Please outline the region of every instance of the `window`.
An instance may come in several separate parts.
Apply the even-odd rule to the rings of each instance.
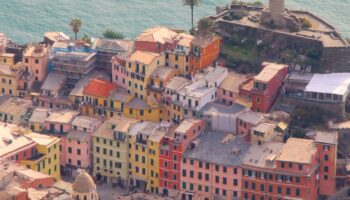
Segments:
[[[328,166],[324,166],[324,171],[327,172],[328,172],[328,168],[329,170]]]
[[[237,168],[234,168],[233,170],[233,174],[237,174]]]
[[[299,164],[298,167],[299,170],[302,170],[303,166],[302,164]]]
[[[328,161],[329,158],[328,155],[324,155],[324,160],[327,161]]]
[[[80,155],[81,155],[81,150],[79,149],[77,149],[77,154]]]
[[[234,186],[238,186],[238,180],[237,179],[233,179],[233,184]]]
[[[263,192],[265,189],[263,184],[260,185],[260,190]]]
[[[281,162],[281,168],[285,168],[285,163],[283,162]]]
[[[202,180],[202,173],[200,172],[198,172],[198,179],[201,180]]]
[[[282,192],[282,187],[278,186],[277,192],[279,193],[277,194],[281,194]]]
[[[328,180],[328,175],[324,175],[324,180]]]
[[[244,188],[248,188],[248,181],[245,181],[244,184]]]
[[[286,194],[289,195],[291,194],[291,189],[290,188],[286,188]]]
[[[217,165],[215,165],[215,171],[219,171],[219,166]]]
[[[223,177],[223,181],[222,181],[225,186],[227,183],[227,178],[225,177]]]
[[[72,152],[72,148],[70,147],[68,147],[68,153],[71,154]]]
[[[205,176],[205,180],[208,181],[209,181],[209,174],[206,173]]]
[[[301,194],[300,193],[300,189],[297,188],[295,192],[296,192],[296,196],[300,196]]]
[[[269,185],[269,192],[272,193],[273,191],[273,186],[271,185]]]
[[[182,176],[185,177],[186,177],[186,170],[182,170]]]
[[[194,178],[194,171],[191,170],[190,173],[190,177],[193,178]]]
[[[37,59],[35,59],[35,64],[39,64],[39,60]]]
[[[299,183],[300,181],[300,177],[295,177],[296,181],[296,183]]]
[[[215,176],[215,182],[218,183],[220,182],[220,180],[219,176]]]

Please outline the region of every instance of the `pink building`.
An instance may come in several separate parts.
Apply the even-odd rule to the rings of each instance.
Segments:
[[[36,81],[40,81],[40,82],[44,81],[45,78],[48,72],[48,68],[49,52],[50,48],[45,45],[40,45],[36,46],[32,45],[29,45],[25,50],[23,53],[23,62],[22,62],[26,70],[26,71],[30,71],[34,74],[35,80]]]
[[[218,101],[223,103],[224,104],[231,105],[235,103],[240,94],[240,88],[243,84],[245,82],[250,78],[245,75],[233,73],[229,73],[228,75],[219,86],[217,89],[217,97]]]
[[[127,86],[128,80],[128,73],[126,69],[125,70],[126,63],[125,59],[127,54],[121,54],[123,55],[118,55],[113,57],[112,60],[112,82],[116,83],[117,85],[126,89],[128,89],[128,84]]]
[[[67,135],[66,152],[66,160],[67,166],[74,170],[79,168],[83,168],[88,170],[91,169],[92,151],[91,153],[92,145],[91,136],[101,124],[101,121],[97,120],[98,119],[83,116],[75,117],[71,124],[71,129]]]
[[[44,130],[43,132],[51,135],[51,134],[61,138],[60,151],[61,159],[61,165],[66,165],[66,154],[67,135],[68,133],[71,129],[71,124],[73,120],[79,113],[80,112],[69,110],[61,110],[59,111],[54,111],[50,113],[49,114],[48,118],[45,120],[44,125]]]
[[[190,144],[189,150],[184,154],[182,162],[181,183],[181,199],[187,200],[204,199],[202,200],[221,199],[239,199],[241,195],[240,191],[241,187],[241,178],[242,172],[240,166],[245,153],[249,150],[249,144],[243,142],[243,138],[221,132],[208,132],[202,134]]]

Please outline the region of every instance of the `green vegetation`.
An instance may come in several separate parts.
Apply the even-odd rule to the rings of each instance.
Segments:
[[[227,66],[232,69],[240,73],[258,73],[260,69],[260,53],[261,49],[260,45],[256,45],[256,41],[252,39],[248,39],[242,40],[236,35],[232,35],[229,39],[228,38],[221,48],[221,57],[227,61]]]
[[[105,31],[104,30],[103,37],[111,39],[124,39],[125,37],[126,36],[122,33],[113,31],[114,30],[108,29]]]
[[[247,16],[248,16],[248,12],[243,10],[239,10],[241,11],[232,11],[227,15],[222,18],[229,21],[235,20],[239,20]]]
[[[86,34],[84,34],[83,38],[82,36],[82,41],[86,42],[87,43],[91,44],[91,38]]]
[[[73,33],[74,31],[75,36],[75,40],[77,40],[77,35],[80,30],[80,29],[82,25],[82,21],[80,19],[76,18],[75,18],[71,20],[70,25],[72,29]]]
[[[234,4],[238,4],[251,6],[258,7],[262,7],[265,5],[260,1],[256,1],[252,3],[251,2],[247,2],[236,0],[232,0],[233,5]]]
[[[308,106],[298,106],[295,110],[292,116],[291,126],[299,127],[303,129],[310,128],[320,127],[324,127],[325,126],[328,119],[331,118],[336,117],[330,112],[322,109],[318,107]]]
[[[194,28],[194,8],[195,6],[199,6],[199,4],[203,1],[201,0],[181,0],[183,1],[183,5],[185,6],[189,6],[191,9],[191,17],[192,31]]]
[[[312,25],[310,21],[305,18],[302,18],[301,21],[301,25],[302,29],[308,29],[312,27]]]
[[[202,18],[198,23],[198,30],[202,32],[208,32],[211,27],[212,27],[214,23],[212,19],[208,17],[206,18]]]
[[[258,1],[257,1],[253,3],[253,6],[258,7],[263,7],[264,5],[262,2]]]

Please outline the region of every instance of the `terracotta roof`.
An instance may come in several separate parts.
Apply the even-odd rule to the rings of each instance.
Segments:
[[[239,93],[239,89],[242,84],[246,81],[248,77],[246,75],[234,73],[229,73],[229,74],[223,81],[220,85],[219,87],[225,90],[230,91],[235,93]]]
[[[177,33],[165,27],[156,27],[145,30],[143,33],[141,33],[136,39],[136,41],[155,42],[158,42],[162,44],[167,43],[165,42],[171,43],[173,40],[177,35]]]
[[[159,54],[149,52],[139,51],[135,51],[134,53],[130,55],[128,60],[131,62],[138,62],[143,64],[150,65],[156,58],[160,56]]]
[[[261,72],[255,77],[255,80],[263,82],[267,82],[269,81],[278,74],[279,71],[283,69],[288,67],[288,66],[283,64],[271,63],[265,62],[261,65],[265,66]]]
[[[219,39],[219,37],[217,36],[197,36],[192,42],[193,45],[198,46],[202,48],[205,48],[211,44],[217,39]]]
[[[114,84],[108,81],[96,79],[94,79],[90,81],[89,84],[84,87],[84,91],[83,93],[87,95],[103,97],[107,98],[110,94],[111,91],[117,88],[117,85]]]
[[[196,38],[195,37],[189,34],[183,33],[179,34],[176,38],[177,41],[178,39],[178,45],[179,45],[190,48],[191,46],[192,41]]]

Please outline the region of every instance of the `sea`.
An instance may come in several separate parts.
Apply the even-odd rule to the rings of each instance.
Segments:
[[[145,29],[153,26],[162,25],[178,29],[188,30],[191,26],[190,17],[190,8],[182,5],[182,0],[0,0],[0,32],[4,33],[11,39],[20,44],[42,41],[44,32],[51,31],[60,31],[72,36],[73,35],[70,28],[69,23],[72,18],[80,18],[83,23],[79,36],[86,34],[91,37],[100,37],[106,29],[110,29],[124,33],[127,38],[133,38]],[[285,0],[288,8],[306,10],[310,11],[332,24],[345,37],[350,37],[350,0]],[[195,21],[203,17],[215,14],[216,6],[223,6],[229,3],[231,0],[202,0],[201,5],[195,8]],[[266,4],[266,0],[261,1]]]

